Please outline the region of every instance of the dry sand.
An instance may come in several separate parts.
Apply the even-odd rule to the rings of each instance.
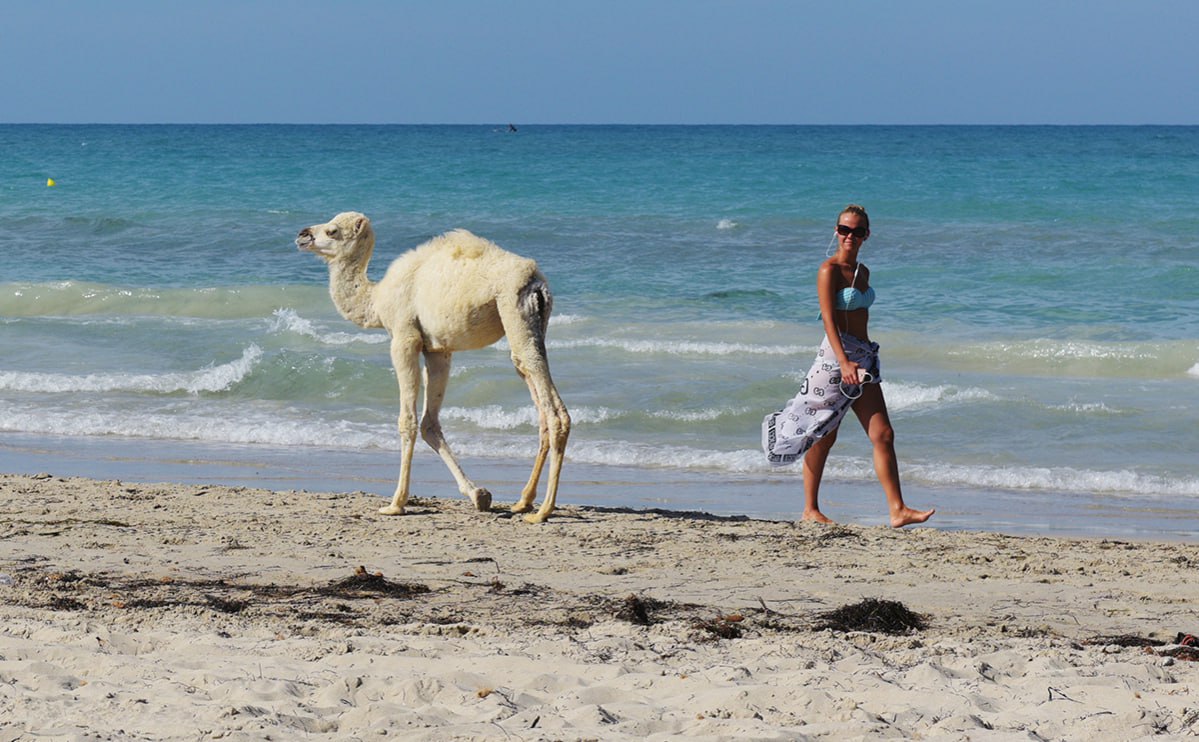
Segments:
[[[1182,738],[1199,736],[1199,652],[1177,644],[1179,632],[1199,634],[1199,545],[1018,537],[920,528],[901,531],[722,518],[702,514],[561,508],[547,525],[532,526],[499,510],[476,514],[465,500],[419,500],[404,517],[377,517],[378,496],[67,479],[0,475],[0,739],[492,739],[496,740],[657,739],[873,739],[1020,740]],[[874,618],[901,624],[824,629],[827,612],[875,599]],[[903,629],[907,609],[925,620],[924,628]]]

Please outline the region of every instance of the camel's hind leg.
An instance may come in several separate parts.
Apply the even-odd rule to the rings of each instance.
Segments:
[[[543,523],[555,508],[560,475],[571,424],[570,416],[553,383],[543,355],[539,363],[524,371],[533,399],[539,410],[539,449],[530,478],[522,494],[521,499],[513,508],[513,512],[525,512],[531,509],[536,495],[537,486],[548,448],[549,469],[545,496],[538,511],[525,516],[525,520],[531,523]]]
[[[417,428],[416,413],[416,402],[420,386],[419,338],[399,338],[393,337],[390,350],[399,386],[400,412],[397,425],[401,444],[401,465],[397,486],[390,504],[378,510],[385,515],[403,514],[408,499],[411,474],[411,464],[415,445]]]
[[[539,447],[530,478],[519,500],[511,509],[515,512],[526,512],[532,509],[540,476],[548,453],[550,465],[545,497],[539,510],[526,516],[525,520],[532,523],[544,522],[555,507],[560,474],[571,426],[570,416],[551,379],[545,345],[545,337],[552,301],[544,281],[537,279],[524,288],[515,303],[500,302],[499,307],[515,368],[528,385],[539,415]]]
[[[532,505],[535,499],[539,482],[550,447],[549,425],[548,416],[545,411],[546,406],[539,397],[539,388],[521,369],[521,365],[514,362],[518,373],[528,386],[531,397],[538,412],[538,449],[529,479],[522,491],[521,498],[512,508],[513,512],[526,512],[532,509]]]
[[[462,494],[473,502],[477,510],[486,511],[490,510],[492,496],[488,490],[478,487],[467,477],[457,461],[444,437],[439,419],[439,415],[444,399],[450,373],[452,355],[447,352],[425,352],[425,392],[424,409],[420,426],[423,439],[438,453],[454,477]]]

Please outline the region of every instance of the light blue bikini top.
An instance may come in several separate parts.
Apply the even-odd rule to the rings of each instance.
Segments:
[[[857,277],[861,264],[859,263],[855,270],[850,286],[840,290],[834,297],[834,309],[839,310],[850,311],[869,308],[875,300],[875,291],[873,287],[868,287],[864,292],[855,287]]]
[[[876,295],[873,287],[868,287],[864,292],[854,287],[846,287],[837,293],[834,298],[834,307],[838,310],[850,311],[869,308],[875,300]]]

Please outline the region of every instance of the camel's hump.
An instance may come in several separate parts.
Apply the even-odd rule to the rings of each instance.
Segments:
[[[474,282],[481,288],[485,286],[493,287],[498,279],[499,283],[521,285],[539,272],[536,262],[506,250],[492,242],[462,228],[442,234],[399,256],[388,269],[384,282],[393,284],[414,283],[426,284],[447,280],[447,276],[454,276],[454,281]]]
[[[423,253],[422,258],[431,258],[435,255],[442,259],[448,258],[454,261],[476,261],[499,262],[515,261],[525,263],[532,263],[533,261],[506,250],[488,239],[476,235],[465,229],[454,229],[431,239],[410,252],[419,255]]]

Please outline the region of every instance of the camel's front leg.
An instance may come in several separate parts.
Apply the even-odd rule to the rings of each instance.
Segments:
[[[458,463],[444,437],[439,418],[440,409],[443,403],[450,373],[452,355],[447,352],[425,352],[425,389],[424,409],[421,422],[421,433],[423,438],[440,456],[456,480],[460,493],[471,500],[478,511],[488,511],[491,506],[492,495],[488,490],[476,486],[466,475]]]
[[[398,425],[401,447],[401,464],[397,486],[390,505],[379,509],[379,513],[386,515],[402,515],[409,496],[412,460],[416,440],[417,428],[416,405],[420,382],[419,339],[404,342],[394,337],[391,346],[391,355],[399,386],[400,400],[400,410]]]

